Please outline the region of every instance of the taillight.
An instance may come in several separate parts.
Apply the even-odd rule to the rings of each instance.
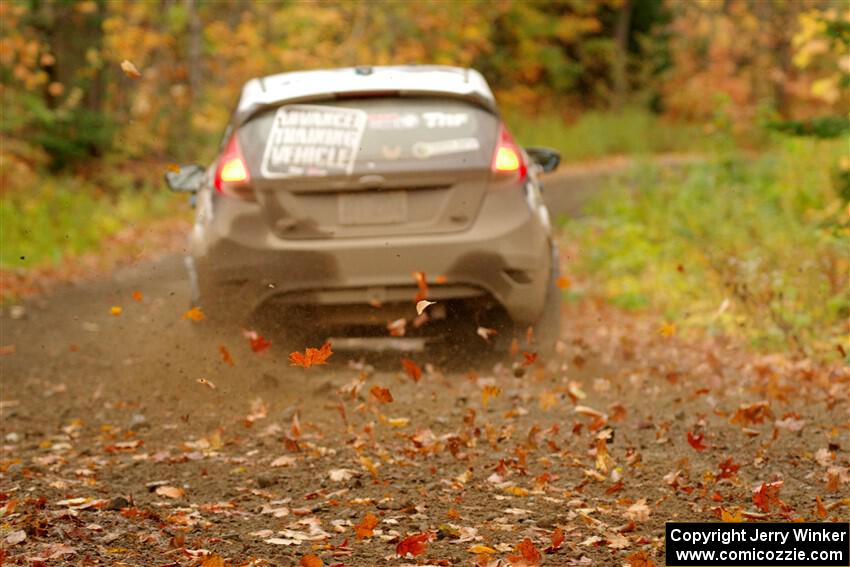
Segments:
[[[518,173],[520,180],[525,179],[527,172],[527,167],[523,159],[521,150],[514,140],[512,136],[504,125],[500,125],[499,131],[498,142],[495,149],[492,162],[492,171],[498,173]]]
[[[214,184],[218,192],[223,193],[234,192],[241,195],[250,181],[250,175],[245,161],[238,143],[237,136],[234,134],[229,141],[225,150],[219,159],[214,178]]]

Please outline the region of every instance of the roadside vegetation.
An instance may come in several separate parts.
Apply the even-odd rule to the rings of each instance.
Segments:
[[[564,223],[567,242],[578,244],[578,261],[568,267],[593,282],[584,287],[627,309],[652,308],[680,328],[697,327],[712,333],[743,335],[758,347],[790,350],[809,356],[846,358],[850,301],[850,184],[846,141],[782,137],[756,159],[745,158],[735,152],[706,153],[704,162],[663,170],[648,160],[610,182],[609,188],[592,199],[584,217]]]

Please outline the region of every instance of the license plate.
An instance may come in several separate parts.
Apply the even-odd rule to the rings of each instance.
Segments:
[[[390,224],[407,221],[407,195],[405,191],[376,192],[341,194],[338,200],[340,224],[348,225]]]

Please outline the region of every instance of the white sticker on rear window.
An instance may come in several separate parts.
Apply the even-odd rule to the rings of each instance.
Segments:
[[[469,137],[433,142],[417,142],[412,147],[412,152],[415,157],[422,159],[426,159],[433,156],[470,152],[478,150],[480,146],[478,139]]]
[[[298,176],[348,174],[352,172],[367,120],[366,113],[360,109],[340,108],[310,105],[291,105],[278,108],[268,136],[261,166],[262,175],[267,178],[282,178]]]

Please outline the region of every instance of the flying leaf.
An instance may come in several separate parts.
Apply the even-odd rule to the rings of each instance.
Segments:
[[[820,496],[816,496],[816,501],[815,514],[819,519],[823,520],[827,518],[827,511]]]
[[[121,70],[123,71],[125,75],[131,78],[136,79],[140,78],[141,74],[134,64],[128,60],[123,60],[120,65]]]
[[[522,366],[526,367],[530,366],[536,362],[538,358],[538,354],[533,352],[522,352],[524,359],[522,363]]]
[[[422,315],[426,308],[430,306],[435,304],[436,302],[425,300],[424,299],[417,302],[416,307],[417,315]]]
[[[489,342],[490,337],[499,333],[495,329],[487,328],[479,326],[476,331],[477,335],[483,339]]]
[[[557,283],[557,287],[562,290],[569,289],[570,285],[571,287],[571,282],[569,278],[565,276],[562,276],[558,278]]]
[[[143,299],[143,295],[141,291],[137,290],[134,290],[132,294],[132,298],[134,301],[141,302]]]
[[[307,347],[304,354],[298,352],[294,352],[289,355],[290,366],[300,366],[306,369],[316,365],[323,365],[327,364],[326,360],[333,354],[330,342],[326,342],[322,347],[318,348]]]
[[[422,372],[419,366],[412,360],[406,358],[402,358],[401,363],[404,369],[407,374],[414,382],[418,383],[421,377]]]
[[[112,306],[110,310],[111,315],[116,316],[122,315],[121,314],[123,310],[122,307],[118,306]]]
[[[399,542],[396,547],[396,552],[399,557],[405,557],[409,554],[415,557],[425,552],[427,546],[427,542],[430,540],[431,534],[427,533],[420,533],[406,537]]]
[[[676,331],[676,327],[674,323],[664,322],[660,327],[658,332],[662,337],[669,338],[675,335]]]
[[[182,315],[181,319],[185,320],[186,319],[196,322],[202,321],[205,317],[200,307],[196,306],[188,310]]]
[[[417,302],[427,299],[429,292],[425,274],[426,273],[417,271],[412,274],[417,284],[418,290],[414,300]]]
[[[309,554],[302,557],[299,562],[299,567],[323,567],[324,565],[323,560],[317,556],[312,554]]]
[[[391,336],[398,337],[403,337],[406,332],[406,319],[400,318],[388,323],[387,323],[386,327],[389,332]]]
[[[254,331],[247,331],[242,334],[249,340],[249,344],[252,352],[259,353],[266,351],[270,347],[272,343],[265,338]]]
[[[690,445],[696,450],[701,452],[707,449],[707,446],[703,444],[704,434],[702,432],[696,435],[689,431],[688,430],[687,435],[687,440]]]
[[[217,388],[215,384],[212,382],[208,380],[203,378],[200,378],[196,381],[200,384],[206,386],[211,389],[215,390]]]
[[[372,538],[374,528],[378,525],[379,519],[371,513],[367,513],[360,523],[355,526],[355,530],[357,539]]]
[[[393,402],[393,397],[388,388],[384,388],[376,385],[370,389],[370,394],[380,403],[384,404]]]
[[[223,363],[229,366],[233,367],[235,364],[234,360],[230,352],[224,344],[219,345],[219,350],[221,357]]]
[[[486,408],[488,405],[491,398],[498,397],[502,392],[501,388],[493,385],[485,385],[482,389],[481,393],[482,399],[482,406]]]

